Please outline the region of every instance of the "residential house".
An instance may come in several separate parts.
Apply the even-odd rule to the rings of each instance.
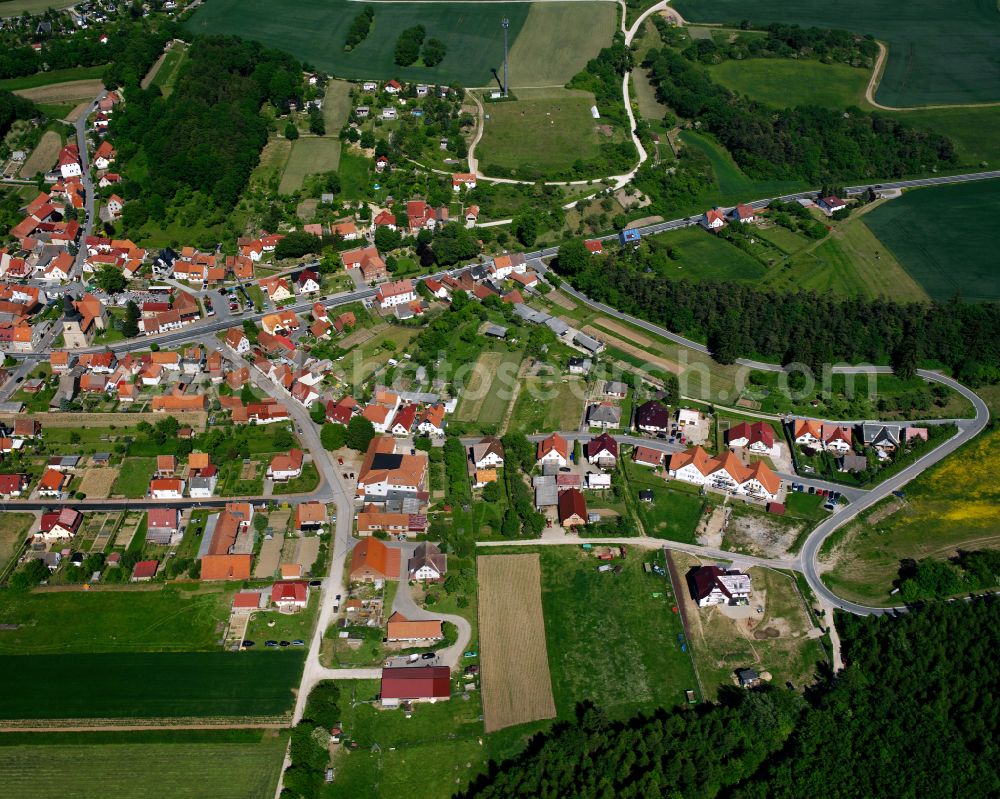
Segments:
[[[627,396],[628,388],[625,383],[617,381],[608,381],[604,384],[603,391],[606,396],[623,399]]]
[[[116,151],[109,141],[103,140],[94,152],[93,161],[95,167],[99,170],[107,170],[111,164],[115,162],[116,155]]]
[[[831,195],[831,196],[820,198],[817,203],[821,209],[829,214],[831,214],[846,208],[846,202],[839,198]]]
[[[607,430],[619,427],[621,422],[621,407],[608,402],[594,404],[589,406],[587,413],[587,422],[589,427]]]
[[[669,475],[675,479],[736,495],[770,502],[776,500],[781,489],[781,480],[762,460],[746,467],[731,451],[713,458],[699,446],[680,453],[671,454],[668,465]]]
[[[726,223],[724,212],[716,208],[704,212],[701,222],[702,226],[708,230],[715,231],[721,229]]]
[[[156,576],[158,569],[158,560],[144,560],[136,563],[131,576],[131,582],[146,582],[151,580]]]
[[[184,485],[184,481],[178,478],[154,478],[150,481],[149,494],[153,499],[179,499],[183,497]]]
[[[596,239],[591,239],[584,242],[585,247],[591,255],[598,255],[603,253],[603,241]]]
[[[586,503],[583,495],[577,488],[571,488],[560,493],[558,499],[558,514],[560,524],[565,528],[570,528],[587,524],[587,514]]]
[[[7,499],[21,497],[22,493],[26,492],[30,483],[30,479],[27,474],[19,473],[14,474],[0,474],[0,497]]]
[[[737,204],[729,213],[729,217],[731,221],[743,223],[751,223],[755,221],[757,212],[752,205],[744,204]]]
[[[538,465],[543,467],[547,464],[553,464],[561,468],[567,466],[569,461],[569,451],[568,442],[558,433],[554,433],[538,443],[536,453],[536,461]]]
[[[40,497],[61,498],[63,491],[72,480],[72,475],[64,473],[55,469],[49,468],[42,474],[37,488],[37,492]]]
[[[688,574],[692,597],[700,607],[715,605],[747,605],[752,592],[751,575],[734,570],[726,570],[714,565],[706,565],[694,569]]]
[[[410,620],[397,611],[390,616],[387,622],[387,633],[386,640],[390,642],[401,642],[420,643],[443,640],[442,620]]]
[[[635,422],[637,430],[641,432],[656,435],[667,434],[670,429],[670,415],[667,408],[655,400],[650,400],[638,407],[635,412]]]
[[[471,173],[454,173],[452,176],[452,184],[454,192],[458,192],[464,189],[475,189],[477,185],[476,175]]]
[[[470,447],[469,454],[472,467],[478,470],[485,469],[493,469],[504,466],[504,453],[503,446],[499,438],[490,436],[482,439]]]
[[[769,456],[776,456],[778,449],[775,442],[774,429],[766,422],[760,421],[754,423],[742,422],[731,427],[725,434],[726,444],[731,448],[744,448],[754,454]]]
[[[437,405],[429,406],[422,410],[418,418],[417,427],[417,431],[424,435],[440,437],[444,435],[445,429],[445,407],[438,403]]]
[[[615,468],[619,451],[618,442],[605,432],[587,442],[586,448],[586,456],[589,463],[604,468]]]
[[[281,581],[273,584],[270,597],[271,603],[280,610],[287,611],[294,611],[306,608],[308,604],[309,594],[309,588],[307,582],[297,581]]]
[[[900,425],[873,423],[863,423],[862,428],[862,436],[864,445],[875,449],[880,459],[886,459],[899,448],[902,439],[902,433]]]
[[[376,436],[370,444],[358,474],[357,496],[370,502],[385,502],[390,493],[395,497],[415,496],[425,491],[428,460],[425,453],[419,452],[412,454],[396,452],[396,440],[390,436]]]
[[[146,541],[153,544],[162,545],[172,545],[180,542],[180,534],[179,511],[175,508],[160,507],[147,510],[147,526]]]
[[[277,481],[282,482],[297,478],[301,475],[305,455],[301,449],[293,448],[287,453],[281,453],[274,456],[269,465],[267,472],[268,478]]]
[[[250,578],[252,562],[253,538],[251,525],[254,513],[253,506],[248,503],[230,501],[216,518],[215,528],[207,551],[201,558],[201,581],[226,580],[245,580]]]
[[[663,464],[663,453],[658,450],[648,447],[639,445],[634,448],[633,453],[633,461],[637,464],[657,468]]]
[[[295,515],[295,528],[298,532],[313,531],[318,530],[327,523],[327,510],[325,504],[313,501],[311,502],[304,502],[296,504]]]
[[[304,270],[298,274],[296,281],[298,294],[310,294],[319,292],[321,287],[318,274],[311,270]]]
[[[400,580],[400,550],[386,546],[383,542],[376,538],[368,537],[360,541],[352,550],[349,574],[350,580],[354,582],[372,582],[380,584],[387,580]]]
[[[65,507],[57,511],[46,512],[41,515],[39,531],[35,536],[46,541],[70,539],[78,533],[83,520],[83,514],[72,508]]]
[[[417,297],[412,279],[404,279],[381,285],[374,297],[382,309],[391,308],[416,301]]]

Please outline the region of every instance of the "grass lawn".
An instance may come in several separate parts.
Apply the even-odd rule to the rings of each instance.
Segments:
[[[687,543],[696,543],[695,531],[703,509],[704,501],[696,491],[688,491],[675,484],[668,485],[662,477],[654,475],[651,468],[633,464],[629,455],[622,459],[639,514],[647,535]],[[654,498],[652,503],[640,501],[638,497],[640,490],[653,490]]]
[[[750,606],[764,605],[764,614],[753,613],[749,620],[736,620],[725,617],[718,607],[698,609],[693,601],[686,597],[691,628],[692,652],[707,699],[716,699],[720,687],[735,685],[734,669],[753,666],[758,672],[771,672],[775,686],[783,686],[788,680],[799,690],[813,681],[819,663],[827,659],[818,638],[806,636],[813,625],[792,577],[774,570],[753,568],[750,572],[753,588]],[[700,562],[691,555],[673,553],[679,572],[683,575]]]
[[[48,744],[19,744],[0,747],[0,769],[4,774],[4,795],[10,799],[58,799],[78,793],[84,785],[89,795],[161,799],[165,797],[188,798],[211,796],[217,799],[272,799],[276,788],[287,741],[284,736],[271,734],[260,736],[257,742],[221,743],[178,740],[162,743],[134,742],[105,742],[94,736],[64,734]]]
[[[313,174],[336,171],[339,165],[341,148],[341,142],[336,136],[337,129],[329,130],[330,136],[299,138],[292,143],[290,156],[285,164],[279,188],[281,194],[290,194],[300,189],[306,176]]]
[[[116,495],[123,495],[128,498],[141,498],[147,496],[150,480],[156,469],[156,458],[124,458],[117,480],[112,489],[112,493]]]
[[[175,86],[181,65],[187,59],[187,47],[175,45],[167,52],[163,62],[149,85],[159,87],[164,96],[169,96]]]
[[[874,209],[861,217],[856,217],[834,225],[830,235],[816,243],[811,243],[790,257],[785,264],[768,272],[763,282],[770,286],[792,290],[810,289],[822,293],[831,292],[845,296],[877,297],[884,296],[899,302],[923,301],[929,298],[923,288],[908,274],[889,249],[872,234],[864,221],[879,209]],[[789,236],[805,241],[804,237],[781,228],[774,227],[764,233],[768,239],[775,234],[782,243],[790,244]]]
[[[319,481],[319,475],[315,464],[311,462],[303,464],[301,475],[297,478],[288,481],[283,483],[275,483],[273,487],[273,493],[277,495],[303,493],[312,491],[317,485]]]
[[[528,433],[575,430],[579,427],[583,412],[585,387],[582,381],[557,378],[528,378],[523,382],[509,425],[509,430]]]
[[[755,283],[767,274],[767,268],[750,255],[699,226],[679,229],[657,236],[657,244],[672,247],[677,259],[664,259],[657,265],[657,271],[665,276],[677,279],[744,282]]]
[[[308,607],[293,614],[280,613],[274,610],[266,612],[258,612],[254,614],[248,626],[245,638],[255,641],[264,652],[283,654],[280,649],[263,648],[264,641],[269,639],[290,641],[298,639],[308,642],[314,628],[319,602],[318,591],[311,591],[310,601]],[[275,622],[273,627],[268,626],[268,622]]]
[[[595,103],[594,95],[584,91],[564,89],[547,89],[535,91],[521,90],[516,101],[486,104],[487,121],[476,154],[484,172],[490,173],[492,167],[503,167],[516,176],[566,169],[579,160],[587,161],[598,156],[600,140],[596,127],[601,122],[592,118],[590,109]]]
[[[1000,301],[1000,283],[997,279],[995,241],[990,225],[983,225],[980,220],[1000,214],[1000,180],[914,190],[865,214],[865,223],[879,240],[891,251],[915,280],[935,299],[945,301],[956,295],[967,301]]]
[[[422,797],[445,797],[462,788],[472,778],[485,770],[489,751],[480,743],[484,736],[479,692],[471,692],[466,702],[456,695],[448,702],[415,705],[411,719],[407,719],[400,710],[379,710],[373,700],[380,689],[376,681],[346,681],[340,683],[343,728],[346,738],[358,743],[354,751],[342,748],[334,762],[337,772],[335,782],[324,787],[321,796],[325,799],[375,799],[406,794]],[[376,742],[379,749],[371,751]]]
[[[1000,501],[1000,491],[993,476],[1000,462],[1000,429],[984,433],[906,486],[904,503],[883,503],[828,541],[823,559],[833,568],[824,574],[824,581],[841,596],[872,605],[894,604],[889,594],[903,559],[949,558],[959,549],[1000,548],[1000,531],[997,527],[997,508]]]
[[[818,61],[808,60],[755,58],[737,61],[731,60],[709,67],[709,71],[714,80],[732,90],[775,108],[793,107],[799,105],[816,105],[829,108],[842,109],[852,106],[863,106],[865,91],[871,71],[842,64],[824,64]]]
[[[1000,161],[1000,138],[994,134],[1000,126],[1000,106],[979,108],[966,108],[926,109],[904,112],[885,112],[889,115],[915,126],[937,132],[948,137],[954,143],[960,163],[964,170],[980,169],[986,166],[994,169]]]
[[[350,52],[343,51],[348,29],[362,7],[347,0],[221,0],[202,6],[184,25],[194,34],[234,34],[285,50],[320,69],[344,78],[418,80],[431,83],[458,83],[469,86],[482,86],[492,82],[491,68],[501,68],[503,59],[503,39],[499,24],[501,14],[476,3],[380,3],[375,6],[375,19],[369,36]],[[425,26],[427,38],[439,38],[447,46],[447,54],[440,64],[432,68],[418,66],[400,67],[392,60],[396,42],[402,31],[419,24]],[[509,38],[512,43],[516,41],[530,10],[530,4],[512,4],[501,13],[510,20]],[[593,57],[599,48],[595,47],[588,57]]]
[[[0,90],[12,91],[35,88],[72,81],[96,79],[101,78],[106,68],[105,64],[92,67],[77,67],[38,73],[22,77],[0,80]],[[4,11],[10,10],[11,6],[18,4],[19,0],[7,1],[0,8]],[[51,2],[43,7],[46,8],[51,7]]]
[[[5,512],[0,515],[0,572],[18,549],[28,534],[35,520],[34,514]]]
[[[339,174],[341,179],[342,193],[345,199],[359,199],[369,197],[373,189],[373,177],[370,172],[371,166],[371,161],[359,155],[345,151],[341,152]]]
[[[522,356],[520,351],[504,351],[482,352],[476,361],[476,366],[467,379],[467,388],[463,392],[460,405],[456,412],[456,420],[477,424],[481,427],[501,424],[511,398],[513,378],[517,373]],[[506,380],[508,374],[512,379]]]
[[[581,2],[567,2],[551,3],[531,3],[527,17],[519,35],[513,39],[509,58],[511,87],[515,88],[529,86],[555,86],[564,84],[585,67],[588,60],[596,55],[601,48],[610,44],[616,25],[616,7],[607,3]]]
[[[104,653],[100,654],[0,656],[0,667],[9,680],[32,685],[32,691],[6,692],[0,697],[0,719],[236,717],[276,717],[289,713],[294,702],[293,689],[299,682],[305,652],[285,650],[279,658],[263,652]]]
[[[15,629],[0,629],[0,654],[36,654],[117,652],[215,650],[218,646],[223,633],[219,627],[227,619],[233,591],[218,585],[204,591],[199,588],[193,591],[170,587],[159,590],[104,590],[30,593],[0,592],[0,623],[19,626]]]
[[[774,22],[845,29],[874,36],[888,44],[889,56],[876,98],[881,102],[893,106],[985,102],[998,100],[997,89],[1000,84],[1000,64],[994,57],[1000,46],[1000,20],[995,3],[978,0],[957,0],[949,4],[947,17],[941,17],[938,0],[914,0],[904,5],[855,0],[832,4],[817,0],[771,0],[754,8],[751,17],[758,27]],[[723,0],[707,5],[696,0],[678,0],[676,7],[686,20],[727,23],[747,17],[747,6],[737,0]]]
[[[690,656],[681,651],[678,636],[682,631],[679,616],[671,612],[672,598],[669,584],[656,575],[643,573],[641,556],[637,553],[617,563],[625,568],[621,574],[597,573],[598,560],[581,549],[573,547],[542,547],[541,558],[543,574],[542,595],[552,683],[559,718],[571,718],[577,703],[589,699],[609,711],[612,716],[625,717],[638,711],[680,704],[685,690],[696,688]]]

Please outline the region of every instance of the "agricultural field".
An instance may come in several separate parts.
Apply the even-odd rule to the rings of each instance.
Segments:
[[[510,20],[509,41],[515,44],[531,8],[529,3],[514,4],[501,10],[472,1],[465,3],[401,2],[378,3],[371,34],[350,52],[345,52],[344,45],[349,27],[363,6],[348,0],[215,0],[199,8],[184,25],[194,34],[234,34],[285,50],[327,72],[348,79],[397,79],[482,86],[493,82],[491,70],[502,68],[503,38],[499,23],[502,15]],[[432,68],[416,66],[400,67],[393,60],[395,44],[401,32],[418,24],[425,26],[427,38],[439,38],[447,46],[447,54],[440,64]],[[587,57],[593,57],[600,48],[596,47]]]
[[[1000,301],[1000,283],[997,279],[995,238],[990,226],[981,224],[980,220],[1000,214],[1000,180],[914,190],[873,210],[863,218],[867,227],[895,256],[916,282],[920,284],[933,299],[944,301],[956,295],[966,301]]]
[[[767,268],[753,257],[699,226],[673,230],[656,237],[656,243],[665,247],[669,246],[674,254],[673,258],[663,260],[657,267],[658,272],[664,276],[695,281],[727,281],[747,283],[758,282],[767,272]]]
[[[0,656],[0,668],[11,684],[32,685],[32,691],[4,692],[0,697],[0,719],[165,719],[223,717],[281,717],[290,711],[294,702],[293,690],[301,677],[304,653],[285,650],[278,656],[263,652],[104,653],[96,654]]]
[[[817,0],[769,0],[750,9],[738,0],[723,0],[707,5],[697,0],[678,0],[675,7],[688,21],[725,23],[749,17],[759,28],[773,22],[832,28],[844,28],[864,34],[870,34],[888,44],[889,56],[875,99],[888,106],[909,106],[999,101],[1000,65],[993,57],[1000,47],[1000,20],[995,3],[978,0],[956,0],[948,5],[948,15],[942,17],[938,0],[914,0],[904,5],[855,0],[832,4]]]
[[[479,624],[481,647],[483,699],[486,732],[491,732],[515,725],[554,717],[556,713],[549,670],[550,666],[546,645],[546,628],[542,605],[539,554],[529,554],[480,556],[477,560],[479,587]]]
[[[1000,490],[993,475],[1000,464],[1000,431],[995,429],[983,433],[964,447],[918,477],[903,489],[905,496],[901,502],[894,498],[882,503],[826,541],[821,554],[824,581],[841,596],[870,605],[882,606],[894,604],[890,592],[903,560],[933,557],[940,559],[951,557],[960,549],[1000,548],[1000,532],[997,527]]]
[[[76,81],[99,79],[107,68],[101,65],[93,67],[78,67],[37,73],[27,76],[0,80],[0,90],[16,91]],[[1,3],[0,9],[4,8],[8,3]]]
[[[749,572],[752,579],[752,594],[749,608],[726,609],[737,618],[725,615],[719,607],[699,608],[690,595],[688,587],[684,587],[682,599],[686,606],[693,656],[707,699],[716,699],[721,687],[736,685],[734,669],[749,667],[771,674],[773,685],[783,686],[790,681],[799,690],[814,681],[820,663],[825,662],[826,655],[794,579],[789,575],[768,569],[752,568]],[[685,578],[690,569],[703,564],[695,557],[680,553],[672,553],[679,572]],[[765,610],[761,615],[755,611],[759,605]]]
[[[513,41],[509,56],[509,77],[512,88],[535,86],[562,86],[586,66],[587,61],[598,53],[600,49],[610,44],[615,31],[617,7],[613,4],[600,2],[537,2],[530,4],[528,14],[520,33]]]
[[[577,703],[590,699],[614,716],[627,717],[638,711],[683,703],[683,691],[697,688],[689,653],[681,651],[678,634],[683,632],[679,616],[671,611],[674,601],[668,580],[643,571],[641,550],[631,550],[625,560],[615,561],[624,568],[620,574],[597,572],[598,559],[576,547],[543,547],[540,556],[542,567],[542,599],[552,681],[559,718],[571,717]]]
[[[14,90],[14,93],[38,103],[57,104],[71,104],[85,100],[93,100],[103,89],[103,82],[99,79],[84,79],[51,84],[39,85],[34,87]]]
[[[520,90],[515,101],[487,104],[485,125],[482,138],[476,150],[476,155],[484,171],[489,173],[494,166],[509,170],[514,177],[529,176],[570,168],[577,160],[588,161],[598,156],[601,141],[597,130],[600,120],[594,120],[589,111],[596,101],[591,93],[578,90],[556,88],[535,90]]]
[[[135,799],[195,799],[206,796],[222,799],[271,799],[277,787],[286,741],[282,735],[265,734],[256,742],[221,743],[180,740],[162,743],[105,742],[98,737],[68,733],[45,744],[0,745],[0,770],[4,775],[4,795],[9,799],[58,799],[79,794],[82,785],[91,796],[125,796]]]
[[[301,189],[304,179],[309,175],[337,170],[340,161],[341,145],[335,129],[327,132],[333,134],[322,137],[303,137],[292,142],[290,155],[285,163],[278,191],[283,194],[290,194]]]
[[[335,760],[336,780],[321,791],[322,799],[379,799],[390,796],[445,797],[464,787],[467,782],[484,771],[492,752],[481,744],[484,735],[479,692],[471,692],[468,702],[456,697],[447,702],[414,705],[412,716],[407,718],[398,710],[380,711],[372,702],[378,694],[379,682],[354,680],[340,683],[343,710],[342,721],[345,736],[359,744],[354,751],[341,748]]]
[[[0,592],[0,623],[6,627],[0,631],[0,654],[40,654],[216,650],[223,634],[220,626],[227,619],[233,592],[215,587],[204,590],[199,586],[193,586],[195,590],[167,587],[160,590],[131,590],[55,591],[28,593]],[[5,519],[16,514],[3,514]]]
[[[709,67],[709,72],[715,81],[738,93],[743,94],[774,108],[783,108],[801,105],[816,105],[827,108],[842,109],[852,106],[864,107],[864,95],[870,75],[870,71],[842,64],[824,64],[818,61],[771,58],[731,60]]]
[[[580,426],[584,409],[585,384],[579,379],[557,378],[528,378],[523,381],[509,424],[509,430],[528,433],[575,430]]]
[[[521,352],[498,351],[482,352],[466,379],[466,387],[462,394],[461,401],[456,411],[456,420],[477,425],[481,427],[501,424],[512,397],[512,392],[521,358]]]
[[[20,177],[25,178],[33,177],[39,172],[45,172],[53,167],[63,145],[62,139],[57,132],[50,130],[43,134],[38,144],[25,161],[20,170]]]
[[[34,514],[5,512],[0,515],[0,572],[4,568],[9,560],[16,552],[29,533],[35,520]]]

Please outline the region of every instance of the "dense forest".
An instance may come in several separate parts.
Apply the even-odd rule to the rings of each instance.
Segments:
[[[110,87],[138,83],[159,56],[165,45],[177,32],[173,23],[165,23],[155,30],[142,23],[134,22],[107,29],[109,39],[105,45],[100,42],[103,30],[79,31],[71,36],[64,36],[46,41],[41,50],[36,52],[31,46],[0,48],[0,79],[32,75],[43,70],[52,70],[109,65],[104,77],[106,85]]]
[[[973,385],[1000,380],[1000,305],[931,302],[902,304],[885,299],[845,299],[809,291],[788,292],[726,282],[689,282],[656,274],[657,264],[662,258],[641,248],[636,254],[611,254],[590,259],[580,271],[574,273],[571,261],[559,266],[560,273],[569,277],[577,288],[598,301],[708,343],[714,357],[722,363],[732,363],[737,357],[757,357],[785,364],[803,363],[818,371],[824,363],[889,363],[906,376],[920,363],[929,361],[944,364],[962,381]]]
[[[707,71],[669,48],[650,50],[645,62],[660,99],[680,116],[693,121],[715,136],[749,177],[761,180],[801,180],[818,185],[855,179],[900,177],[953,166],[956,158],[951,141],[938,134],[920,131],[889,117],[852,108],[846,112],[808,106],[776,110],[736,94],[713,82]]]
[[[1000,588],[1000,550],[977,550],[973,551],[961,551],[954,557],[948,560],[940,560],[936,558],[927,558],[917,562],[910,560],[903,562],[898,583],[901,597],[908,602],[927,599],[946,598],[966,592],[993,590]]]
[[[162,220],[170,203],[187,204],[197,192],[204,198],[202,212],[213,205],[227,210],[235,204],[259,158],[259,154],[267,139],[267,124],[260,112],[265,101],[286,112],[290,101],[302,95],[301,65],[287,54],[232,37],[215,36],[195,39],[172,94],[164,99],[155,87],[145,92],[135,87],[129,94],[129,102],[113,118],[111,133],[126,169],[129,225],[140,225],[147,216]]]
[[[1,142],[17,119],[30,119],[39,114],[37,107],[30,101],[8,91],[0,90],[0,140]]]
[[[536,736],[519,756],[500,764],[472,784],[462,797],[488,799],[513,796],[648,799],[664,797],[755,799],[818,797],[870,799],[877,797],[992,797],[1000,795],[1000,717],[994,707],[1000,680],[1000,663],[994,654],[1000,642],[1000,605],[991,598],[968,603],[935,604],[895,617],[837,617],[847,669],[816,687],[806,697],[772,686],[748,691],[728,690],[719,705],[660,711],[623,722],[611,721],[597,707],[581,706],[575,722],[558,724],[548,733]]]

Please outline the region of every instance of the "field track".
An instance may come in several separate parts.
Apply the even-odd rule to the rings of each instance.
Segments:
[[[477,559],[480,583],[479,626],[482,651],[483,700],[486,733],[518,724],[555,717],[556,713],[551,684],[541,599],[540,556],[535,554],[482,556]]]

